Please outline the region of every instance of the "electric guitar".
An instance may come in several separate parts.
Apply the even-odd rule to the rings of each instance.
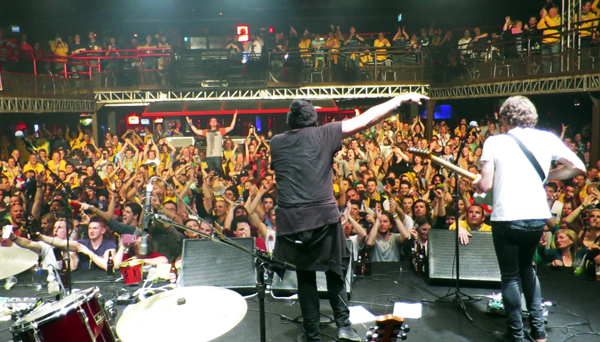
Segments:
[[[407,150],[410,152],[422,156],[423,158],[427,158],[436,163],[448,169],[453,171],[462,176],[469,179],[475,183],[479,182],[481,179],[481,175],[476,175],[453,164],[443,159],[431,154],[429,150],[413,147],[411,147]],[[479,204],[492,205],[493,201],[492,192],[488,193],[475,193],[473,197],[474,201]]]
[[[404,324],[404,319],[388,314],[389,315],[378,316],[376,319],[376,325],[366,332],[366,336],[367,342],[396,342],[407,339],[407,334],[410,330],[410,327],[406,324]]]
[[[427,158],[440,165],[455,172],[464,177],[469,178],[472,182],[479,178],[480,180],[481,176],[480,175],[476,175],[453,164],[443,159],[431,154],[429,150],[413,147],[411,147],[407,150],[410,152],[422,156],[423,158]]]

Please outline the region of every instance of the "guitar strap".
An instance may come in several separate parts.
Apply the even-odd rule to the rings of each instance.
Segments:
[[[510,133],[505,133],[509,136],[513,139],[514,139],[532,165],[534,167],[540,178],[542,183],[544,183],[546,178],[545,174],[542,168],[537,160],[533,155],[531,151],[520,141],[517,137]]]

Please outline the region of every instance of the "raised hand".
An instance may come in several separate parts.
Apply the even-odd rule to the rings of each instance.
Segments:
[[[397,104],[398,106],[402,104],[405,104],[416,103],[420,105],[422,104],[421,101],[424,100],[428,100],[430,99],[426,96],[416,93],[412,92],[414,93],[409,93],[401,95],[395,98],[399,101]]]
[[[77,248],[77,252],[80,253],[87,255],[90,255],[91,251],[85,246],[82,244],[78,244]]]
[[[459,227],[458,226],[459,232],[459,242],[464,245],[467,245],[469,242],[469,238],[472,237],[472,234],[468,232],[465,228]],[[458,225],[458,221],[457,220],[455,224]]]

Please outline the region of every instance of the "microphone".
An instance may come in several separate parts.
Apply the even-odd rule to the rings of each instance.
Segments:
[[[472,121],[469,123],[469,127],[472,129],[474,129],[478,132],[480,132],[480,129],[476,121]]]
[[[138,253],[143,256],[147,255],[148,251],[148,230],[152,222],[153,214],[151,207],[151,198],[153,189],[152,180],[146,185],[146,195],[144,207],[144,215],[142,227],[143,230],[139,249]]]
[[[157,221],[172,224],[178,224],[178,223],[165,215],[156,213],[152,215]]]
[[[29,152],[33,154],[37,154],[37,150],[35,146],[29,140],[24,134],[23,131],[16,131],[15,133],[15,137],[20,139],[24,142],[26,150]]]

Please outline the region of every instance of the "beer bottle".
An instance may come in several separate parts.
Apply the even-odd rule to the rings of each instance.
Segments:
[[[110,277],[114,276],[114,262],[112,257],[112,253],[110,250],[109,252],[107,264],[107,275]]]
[[[171,264],[169,279],[170,283],[174,284],[177,280],[177,269],[175,263],[176,259],[172,257]]]
[[[371,276],[371,260],[368,251],[365,250],[364,261],[363,260],[364,264],[363,271],[364,276]]]
[[[417,251],[415,256],[416,262],[416,275],[419,277],[423,277],[424,273],[423,272],[424,259],[423,252],[423,248],[419,242],[417,242]]]
[[[66,288],[68,285],[68,276],[67,278],[68,271],[68,266],[67,261],[64,256],[62,252],[57,248],[54,248],[53,251],[59,267],[59,271],[58,269],[59,275],[62,283]]]
[[[355,272],[354,272],[356,277],[362,277],[363,275],[363,258],[362,253],[361,251],[358,255],[357,259],[354,266],[355,266]]]
[[[587,261],[586,276],[587,280],[591,281],[595,281],[596,279],[596,265],[593,257],[590,257],[590,260]]]

